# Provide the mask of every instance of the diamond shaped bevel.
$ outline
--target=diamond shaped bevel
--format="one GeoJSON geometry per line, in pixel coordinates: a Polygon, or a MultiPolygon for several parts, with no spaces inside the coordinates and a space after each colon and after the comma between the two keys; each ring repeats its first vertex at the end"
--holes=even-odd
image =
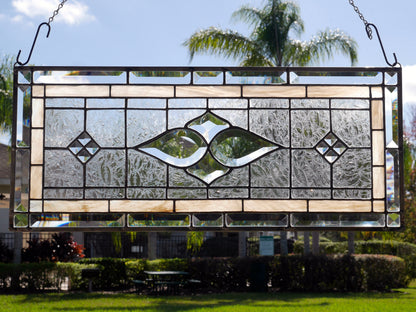
{"type": "Polygon", "coordinates": [[[338,154],[335,151],[331,150],[325,155],[325,159],[329,162],[332,163],[338,158],[338,154]]]}
{"type": "Polygon", "coordinates": [[[321,155],[323,155],[328,151],[329,147],[327,143],[323,141],[321,141],[316,147],[316,148],[321,155]]]}
{"type": "Polygon", "coordinates": [[[85,150],[83,150],[79,153],[78,153],[77,157],[82,163],[86,163],[91,157],[91,156],[88,152],[88,151],[84,149],[85,150]]]}
{"type": "Polygon", "coordinates": [[[68,147],[71,152],[75,155],[76,155],[83,149],[83,145],[78,141],[75,141],[68,147]]]}
{"type": "Polygon", "coordinates": [[[333,150],[339,155],[341,155],[347,148],[342,142],[339,141],[333,146],[333,150]]]}
{"type": "Polygon", "coordinates": [[[93,141],[90,141],[85,147],[86,150],[92,155],[93,155],[99,150],[99,146],[93,141]]]}
{"type": "Polygon", "coordinates": [[[335,144],[338,139],[333,133],[329,133],[324,139],[324,140],[329,146],[333,146],[335,144]]]}
{"type": "Polygon", "coordinates": [[[77,140],[84,146],[88,144],[91,140],[91,137],[85,132],[82,133],[82,134],[78,136],[77,140]]]}

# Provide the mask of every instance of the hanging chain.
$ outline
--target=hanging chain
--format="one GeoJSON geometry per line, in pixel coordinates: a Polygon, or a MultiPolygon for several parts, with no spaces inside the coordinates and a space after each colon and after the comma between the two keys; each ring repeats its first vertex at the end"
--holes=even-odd
{"type": "Polygon", "coordinates": [[[396,55],[397,54],[393,53],[394,61],[393,63],[390,63],[387,58],[377,27],[373,24],[368,22],[364,17],[357,6],[355,5],[354,0],[349,0],[350,5],[353,7],[355,11],[363,22],[365,26],[365,28],[367,35],[370,40],[373,38],[373,33],[371,27],[375,29],[380,45],[381,48],[386,62],[389,66],[393,67],[397,65],[401,66],[399,62],[398,63],[396,55]]]}
{"type": "Polygon", "coordinates": [[[60,10],[60,8],[61,10],[67,0],[62,0],[62,1],[58,6],[58,7],[53,13],[53,14],[49,19],[48,23],[49,25],[52,21],[53,22],[55,16],[57,16],[60,10]]]}
{"type": "Polygon", "coordinates": [[[18,52],[15,64],[14,66],[18,65],[23,66],[29,63],[33,50],[41,28],[45,25],[48,29],[46,37],[48,38],[50,33],[51,28],[50,24],[58,14],[67,0],[62,0],[55,11],[54,11],[52,16],[48,19],[48,22],[44,22],[39,25],[33,42],[32,45],[29,55],[26,61],[21,63],[20,58],[21,50],[18,52]]]}
{"type": "Polygon", "coordinates": [[[360,12],[359,8],[355,5],[354,0],[349,0],[350,5],[354,8],[355,12],[357,13],[359,17],[363,22],[367,30],[368,37],[371,39],[372,39],[372,29],[367,27],[369,23],[368,22],[364,17],[362,13],[360,12]]]}

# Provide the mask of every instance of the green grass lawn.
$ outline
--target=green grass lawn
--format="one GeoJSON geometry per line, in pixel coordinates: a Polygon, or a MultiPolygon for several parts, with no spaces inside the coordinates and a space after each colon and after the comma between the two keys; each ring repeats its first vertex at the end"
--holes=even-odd
{"type": "Polygon", "coordinates": [[[388,293],[259,293],[240,293],[188,296],[166,296],[154,297],[140,296],[133,294],[71,293],[65,293],[18,295],[0,295],[0,312],[8,311],[13,312],[25,311],[38,312],[80,312],[89,311],[95,312],[102,311],[106,312],[125,311],[163,312],[178,311],[216,311],[220,312],[234,311],[238,312],[251,311],[280,311],[324,311],[357,312],[416,311],[416,280],[407,288],[388,293]]]}

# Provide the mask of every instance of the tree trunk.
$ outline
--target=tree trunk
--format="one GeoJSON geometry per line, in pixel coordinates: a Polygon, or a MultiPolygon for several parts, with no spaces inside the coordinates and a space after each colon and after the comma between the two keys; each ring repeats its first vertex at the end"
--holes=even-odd
{"type": "Polygon", "coordinates": [[[319,232],[317,231],[313,231],[312,234],[312,254],[314,255],[318,255],[319,253],[319,232]]]}
{"type": "Polygon", "coordinates": [[[304,232],[304,255],[307,255],[311,253],[310,246],[310,233],[311,232],[308,231],[304,232]]]}

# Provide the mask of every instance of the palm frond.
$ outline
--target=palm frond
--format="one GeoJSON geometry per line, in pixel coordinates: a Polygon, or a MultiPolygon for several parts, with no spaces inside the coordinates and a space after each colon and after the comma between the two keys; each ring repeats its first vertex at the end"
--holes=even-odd
{"type": "Polygon", "coordinates": [[[256,27],[265,17],[265,14],[264,10],[259,10],[259,9],[247,6],[243,6],[232,14],[232,18],[233,20],[237,20],[245,22],[252,26],[256,27]]]}
{"type": "Polygon", "coordinates": [[[247,55],[249,55],[256,47],[254,43],[248,38],[232,30],[223,30],[213,27],[207,28],[209,29],[199,31],[193,34],[188,40],[183,43],[184,46],[188,47],[191,61],[195,54],[212,54],[225,57],[225,58],[242,59],[247,55]]]}

